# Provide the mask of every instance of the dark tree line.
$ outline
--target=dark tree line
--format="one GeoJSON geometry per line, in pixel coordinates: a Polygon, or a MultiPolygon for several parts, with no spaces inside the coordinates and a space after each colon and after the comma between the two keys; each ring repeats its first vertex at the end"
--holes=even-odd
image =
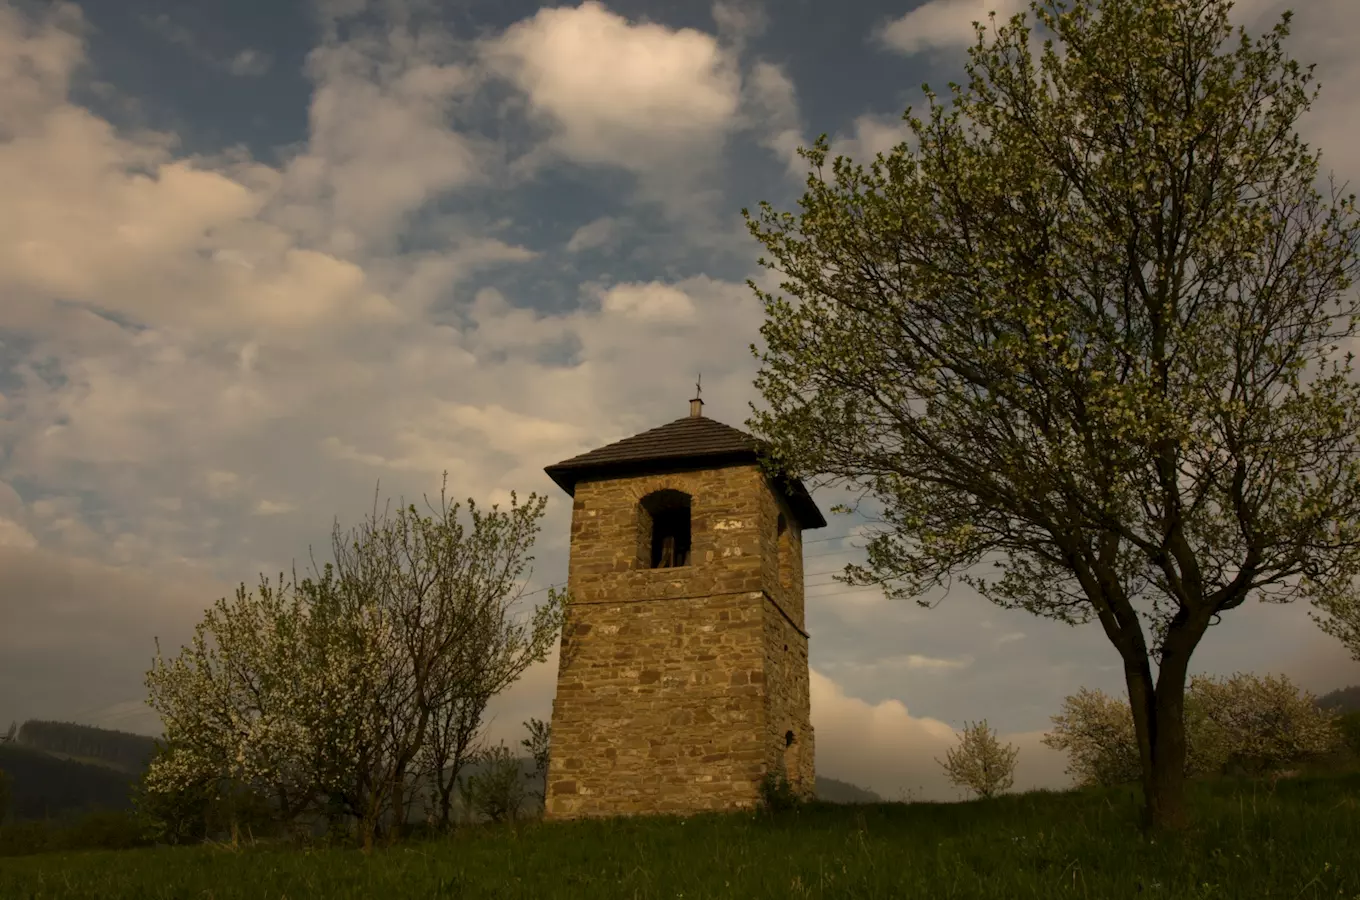
{"type": "Polygon", "coordinates": [[[136,776],[101,765],[62,759],[16,743],[0,743],[0,772],[7,776],[9,799],[7,807],[8,818],[14,820],[52,819],[95,809],[124,810],[131,808],[131,792],[136,776]]]}
{"type": "Polygon", "coordinates": [[[132,774],[139,774],[146,769],[154,752],[155,742],[153,738],[143,735],[67,722],[30,720],[23,723],[18,730],[17,743],[22,746],[49,752],[100,760],[132,774]]]}
{"type": "Polygon", "coordinates": [[[1332,691],[1319,697],[1317,701],[1319,708],[1326,710],[1336,710],[1344,714],[1351,713],[1360,713],[1360,685],[1354,685],[1332,691]]]}

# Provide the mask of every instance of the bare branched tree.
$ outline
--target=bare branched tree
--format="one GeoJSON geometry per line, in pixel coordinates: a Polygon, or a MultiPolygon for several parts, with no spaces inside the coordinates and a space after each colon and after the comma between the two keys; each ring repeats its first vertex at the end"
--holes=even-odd
{"type": "Polygon", "coordinates": [[[514,683],[530,665],[545,660],[562,625],[565,594],[554,591],[522,622],[513,613],[524,593],[521,580],[547,499],[532,495],[523,507],[512,492],[510,511],[481,512],[468,500],[473,525],[466,532],[441,490],[439,506],[423,517],[413,505],[378,511],[351,532],[333,531],[334,561],[313,569],[313,576],[272,587],[263,579],[258,594],[241,588],[234,604],[219,601],[196,630],[194,643],[168,664],[158,656],[148,678],[152,704],[166,720],[168,752],[159,757],[147,779],[149,790],[181,791],[208,779],[225,779],[275,796],[278,810],[288,820],[310,811],[332,819],[357,818],[366,850],[381,836],[397,837],[423,784],[438,782],[445,824],[449,797],[442,779],[451,759],[458,768],[472,745],[488,700],[514,683]]]}
{"type": "Polygon", "coordinates": [[[375,511],[365,523],[346,535],[336,526],[333,539],[336,579],[341,588],[387,621],[392,634],[393,650],[379,694],[382,699],[380,741],[374,749],[364,821],[374,822],[378,809],[390,809],[389,836],[398,835],[418,785],[436,780],[440,824],[448,824],[452,776],[447,771],[450,762],[458,764],[478,730],[488,700],[515,682],[528,666],[545,659],[562,626],[563,596],[549,588],[547,602],[536,607],[529,622],[518,621],[513,613],[524,593],[521,577],[532,557],[525,555],[537,533],[546,498],[532,495],[522,508],[512,491],[510,511],[484,513],[469,499],[470,532],[458,521],[459,504],[449,504],[444,486],[437,506],[426,500],[432,515],[422,515],[414,505],[402,506],[393,514],[375,511]]]}

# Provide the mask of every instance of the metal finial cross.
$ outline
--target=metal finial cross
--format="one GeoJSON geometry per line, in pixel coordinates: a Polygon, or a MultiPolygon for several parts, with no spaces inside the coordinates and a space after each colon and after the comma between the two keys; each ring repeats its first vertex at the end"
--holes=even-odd
{"type": "Polygon", "coordinates": [[[701,397],[701,373],[699,373],[698,379],[696,382],[696,398],[701,397]]]}

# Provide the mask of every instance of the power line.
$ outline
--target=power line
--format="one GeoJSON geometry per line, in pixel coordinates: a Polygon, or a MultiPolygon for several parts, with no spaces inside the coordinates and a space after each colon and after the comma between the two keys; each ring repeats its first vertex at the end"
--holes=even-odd
{"type": "MultiPolygon", "coordinates": [[[[821,599],[855,593],[862,593],[868,591],[875,590],[881,592],[883,587],[876,585],[869,586],[854,587],[841,591],[835,591],[820,594],[806,595],[806,599],[821,599]]],[[[820,584],[818,587],[824,586],[820,584]]]]}
{"type": "Polygon", "coordinates": [[[804,554],[804,559],[814,559],[838,555],[844,555],[851,551],[866,549],[862,547],[852,547],[844,549],[832,549],[826,552],[810,554],[804,554]]]}
{"type": "Polygon", "coordinates": [[[845,540],[854,537],[862,536],[857,532],[847,532],[846,534],[834,537],[820,538],[809,540],[805,540],[801,543],[805,545],[840,540],[845,540]]]}
{"type": "Polygon", "coordinates": [[[521,598],[535,595],[551,589],[565,586],[568,582],[564,581],[564,582],[555,583],[536,590],[518,595],[521,598]]]}

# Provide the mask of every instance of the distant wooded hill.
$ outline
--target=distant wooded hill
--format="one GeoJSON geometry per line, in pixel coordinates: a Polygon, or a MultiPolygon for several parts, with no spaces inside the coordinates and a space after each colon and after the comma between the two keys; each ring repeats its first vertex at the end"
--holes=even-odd
{"type": "Polygon", "coordinates": [[[131,805],[131,792],[136,776],[107,765],[63,758],[13,742],[0,743],[0,769],[9,776],[11,797],[9,815],[12,819],[33,819],[56,818],[97,808],[110,809],[128,809],[131,805]]]}
{"type": "Polygon", "coordinates": [[[1325,710],[1335,710],[1341,713],[1351,713],[1360,712],[1360,685],[1354,685],[1349,687],[1338,689],[1323,695],[1317,699],[1318,707],[1325,710]]]}
{"type": "MultiPolygon", "coordinates": [[[[154,753],[155,739],[144,735],[63,722],[29,720],[19,727],[15,741],[0,743],[0,770],[10,775],[12,796],[10,815],[16,819],[54,818],[94,809],[130,809],[132,786],[145,770],[154,753]]],[[[883,800],[875,793],[840,780],[818,776],[815,782],[817,799],[835,803],[877,803],[883,800]]],[[[531,758],[517,760],[523,773],[534,772],[531,758]]],[[[474,764],[463,769],[466,776],[479,775],[485,767],[474,764]]],[[[525,802],[526,813],[542,807],[534,797],[525,802]]]]}
{"type": "Polygon", "coordinates": [[[127,773],[138,775],[150,764],[155,748],[155,739],[144,735],[66,722],[28,720],[18,729],[16,742],[21,746],[76,760],[106,765],[127,773]]]}

